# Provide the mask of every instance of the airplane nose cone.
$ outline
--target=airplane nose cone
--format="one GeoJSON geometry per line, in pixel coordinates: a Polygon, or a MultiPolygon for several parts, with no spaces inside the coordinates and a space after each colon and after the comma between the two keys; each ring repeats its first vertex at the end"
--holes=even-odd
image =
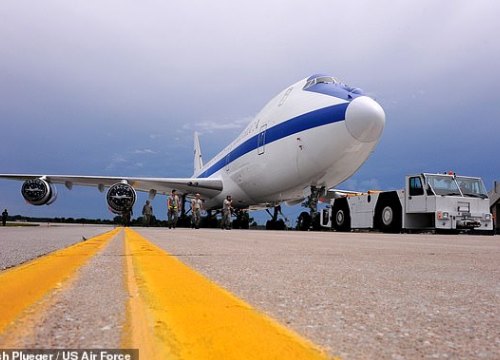
{"type": "Polygon", "coordinates": [[[347,108],[345,118],[346,127],[351,135],[356,139],[362,142],[372,142],[379,139],[383,130],[385,123],[385,113],[381,106],[375,101],[369,97],[365,96],[361,96],[354,99],[347,108]]]}

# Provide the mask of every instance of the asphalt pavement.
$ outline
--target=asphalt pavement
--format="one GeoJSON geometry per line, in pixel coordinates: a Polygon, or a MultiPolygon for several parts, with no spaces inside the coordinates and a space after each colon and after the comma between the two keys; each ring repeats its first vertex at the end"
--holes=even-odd
{"type": "MultiPolygon", "coordinates": [[[[141,235],[185,264],[260,311],[336,356],[346,359],[411,359],[420,358],[461,359],[499,359],[500,348],[500,237],[459,235],[255,231],[247,230],[135,228],[141,235]]],[[[24,329],[32,322],[32,332],[23,332],[22,341],[0,336],[0,345],[27,347],[114,347],[119,345],[126,311],[126,294],[123,236],[119,234],[82,268],[67,286],[52,293],[51,300],[24,315],[17,325],[24,329]]],[[[0,268],[16,268],[19,264],[111,229],[102,227],[62,226],[47,228],[0,229],[0,268]]]]}

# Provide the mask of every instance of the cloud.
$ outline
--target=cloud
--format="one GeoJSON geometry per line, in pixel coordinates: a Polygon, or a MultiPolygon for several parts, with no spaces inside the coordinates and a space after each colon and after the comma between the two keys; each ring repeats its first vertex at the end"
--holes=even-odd
{"type": "Polygon", "coordinates": [[[129,161],[124,157],[123,156],[118,154],[114,154],[110,162],[105,168],[105,170],[109,171],[110,170],[114,170],[117,168],[121,167],[121,165],[123,165],[129,161]]]}
{"type": "Polygon", "coordinates": [[[158,153],[150,149],[145,148],[147,149],[137,149],[132,152],[133,154],[137,154],[141,155],[146,154],[156,154],[158,153]]]}
{"type": "Polygon", "coordinates": [[[136,170],[143,169],[149,163],[137,160],[135,155],[151,154],[157,154],[153,152],[138,152],[134,151],[132,158],[127,158],[122,155],[118,154],[114,154],[111,159],[111,160],[105,168],[106,171],[110,172],[123,171],[124,175],[126,171],[129,173],[125,175],[134,175],[129,172],[133,172],[136,170]]]}
{"type": "Polygon", "coordinates": [[[197,122],[193,124],[186,124],[182,126],[183,130],[190,131],[197,130],[200,134],[207,133],[212,133],[216,131],[242,130],[254,117],[248,116],[234,120],[230,121],[218,121],[208,120],[197,122]]]}
{"type": "Polygon", "coordinates": [[[375,178],[361,179],[351,178],[346,181],[340,185],[339,189],[354,191],[358,191],[379,190],[388,190],[386,189],[382,189],[381,183],[379,179],[375,178]]]}

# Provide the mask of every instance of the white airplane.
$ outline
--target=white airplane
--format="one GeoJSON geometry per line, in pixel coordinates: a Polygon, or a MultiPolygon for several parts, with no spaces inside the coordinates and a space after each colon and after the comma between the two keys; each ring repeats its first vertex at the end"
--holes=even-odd
{"type": "Polygon", "coordinates": [[[25,200],[34,205],[47,205],[55,201],[57,194],[54,184],[64,184],[70,191],[74,185],[95,186],[102,192],[108,188],[106,199],[111,212],[121,214],[131,209],[136,199],[136,191],[148,192],[151,200],[157,194],[168,194],[173,189],[184,195],[200,193],[205,202],[205,209],[220,209],[227,194],[233,197],[233,207],[241,209],[253,209],[274,207],[283,202],[293,205],[301,202],[310,195],[317,200],[318,196],[347,179],[366,161],[380,139],[385,123],[385,113],[380,105],[357,88],[353,88],[330,76],[322,75],[313,75],[288,87],[271,100],[248,125],[238,137],[210,161],[204,164],[197,132],[194,139],[194,175],[189,178],[160,178],[88,176],[29,174],[0,174],[0,178],[24,181],[21,192],[25,200]]]}

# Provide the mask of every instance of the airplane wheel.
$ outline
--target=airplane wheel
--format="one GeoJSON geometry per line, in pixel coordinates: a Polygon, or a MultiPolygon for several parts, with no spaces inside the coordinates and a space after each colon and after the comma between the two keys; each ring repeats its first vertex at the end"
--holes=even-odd
{"type": "Polygon", "coordinates": [[[306,212],[302,212],[299,216],[297,223],[297,229],[301,231],[308,231],[311,223],[311,216],[306,212]]]}
{"type": "Polygon", "coordinates": [[[249,221],[248,219],[245,219],[241,221],[240,226],[241,229],[249,229],[250,226],[249,221]]]}
{"type": "Polygon", "coordinates": [[[284,221],[280,219],[280,220],[275,221],[269,220],[266,223],[266,230],[285,230],[286,228],[284,221]]]}
{"type": "Polygon", "coordinates": [[[284,221],[280,219],[280,220],[277,221],[276,228],[278,230],[286,230],[286,226],[284,221]]]}
{"type": "Polygon", "coordinates": [[[320,220],[320,216],[319,213],[316,213],[315,216],[312,217],[310,225],[310,229],[314,231],[318,231],[321,230],[320,220]]]}
{"type": "Polygon", "coordinates": [[[343,232],[350,231],[351,227],[350,220],[350,214],[348,206],[346,202],[336,202],[332,210],[332,223],[335,230],[343,232]]]}
{"type": "Polygon", "coordinates": [[[401,231],[402,225],[401,221],[402,217],[400,206],[398,207],[394,202],[390,201],[386,201],[382,203],[377,214],[377,219],[378,227],[382,232],[391,233],[396,233],[401,231]]]}

